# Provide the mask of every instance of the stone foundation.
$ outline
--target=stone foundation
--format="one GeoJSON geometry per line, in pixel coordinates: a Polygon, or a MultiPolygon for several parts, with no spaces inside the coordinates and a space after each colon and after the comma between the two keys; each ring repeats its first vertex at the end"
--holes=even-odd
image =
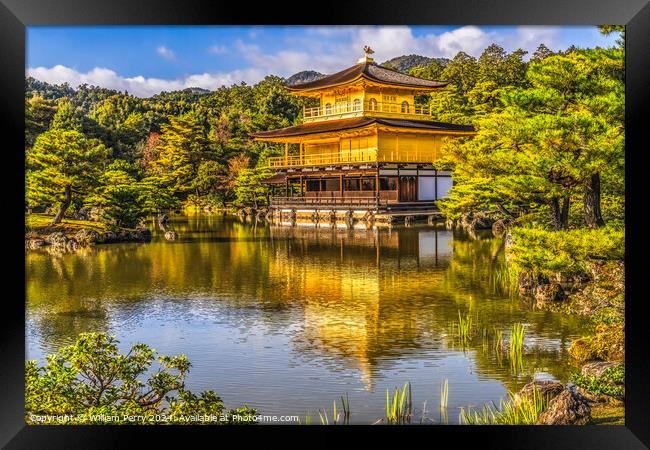
{"type": "Polygon", "coordinates": [[[389,227],[402,224],[409,226],[415,223],[427,223],[432,224],[443,218],[439,212],[413,213],[401,213],[380,212],[369,210],[358,210],[308,209],[272,208],[265,217],[273,224],[287,226],[311,226],[327,228],[335,228],[339,227],[358,228],[389,227]]]}

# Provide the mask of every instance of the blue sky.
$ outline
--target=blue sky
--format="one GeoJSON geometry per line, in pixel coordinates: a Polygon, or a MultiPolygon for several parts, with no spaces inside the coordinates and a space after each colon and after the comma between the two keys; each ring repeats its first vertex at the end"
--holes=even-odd
{"type": "Polygon", "coordinates": [[[29,27],[27,31],[27,51],[26,72],[38,79],[53,83],[67,82],[74,87],[86,83],[129,92],[137,96],[146,97],[160,92],[196,86],[211,89],[240,82],[255,83],[270,74],[286,77],[302,70],[315,70],[325,73],[332,73],[353,65],[360,56],[364,45],[369,45],[377,52],[373,55],[378,62],[406,54],[416,54],[432,57],[452,57],[460,50],[478,57],[487,45],[496,42],[509,51],[520,47],[532,53],[541,42],[554,50],[565,49],[571,45],[586,47],[614,45],[616,35],[602,36],[595,27],[503,26],[332,26],[326,27],[252,26],[113,26],[109,27],[29,27]]]}

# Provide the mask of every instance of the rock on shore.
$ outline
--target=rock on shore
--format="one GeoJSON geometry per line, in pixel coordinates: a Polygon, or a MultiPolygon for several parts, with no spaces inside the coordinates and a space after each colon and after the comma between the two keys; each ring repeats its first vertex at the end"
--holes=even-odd
{"type": "Polygon", "coordinates": [[[537,423],[543,425],[584,425],[590,422],[591,418],[591,408],[587,399],[571,387],[568,387],[550,401],[546,410],[541,413],[537,423]]]}
{"type": "Polygon", "coordinates": [[[32,233],[27,234],[25,240],[25,249],[36,249],[47,247],[51,250],[62,252],[74,252],[80,248],[102,243],[125,242],[147,242],[151,240],[151,232],[146,228],[139,228],[134,230],[107,231],[102,233],[89,229],[81,229],[73,234],[66,233],[59,231],[48,234],[41,235],[32,233]]]}

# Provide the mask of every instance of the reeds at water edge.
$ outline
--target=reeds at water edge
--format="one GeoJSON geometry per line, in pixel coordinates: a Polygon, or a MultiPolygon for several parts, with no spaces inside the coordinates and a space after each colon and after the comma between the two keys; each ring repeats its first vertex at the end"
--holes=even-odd
{"type": "Polygon", "coordinates": [[[442,383],[441,382],[440,395],[440,407],[443,408],[447,408],[448,402],[448,379],[444,379],[442,383]]]}
{"type": "Polygon", "coordinates": [[[394,394],[391,396],[388,389],[386,391],[386,419],[388,424],[404,424],[410,422],[412,411],[412,403],[411,386],[410,382],[404,384],[403,389],[396,388],[394,394]]]}

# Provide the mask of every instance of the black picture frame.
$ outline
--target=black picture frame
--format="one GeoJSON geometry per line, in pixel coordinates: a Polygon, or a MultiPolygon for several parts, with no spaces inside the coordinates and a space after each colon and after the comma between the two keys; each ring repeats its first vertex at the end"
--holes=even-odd
{"type": "Polygon", "coordinates": [[[359,432],[383,440],[391,435],[405,444],[453,442],[463,444],[470,439],[479,441],[482,448],[633,449],[650,447],[650,373],[649,369],[650,349],[645,331],[643,258],[648,238],[641,228],[645,212],[643,181],[646,119],[650,108],[650,26],[650,5],[647,0],[413,0],[334,3],[330,2],[228,3],[193,0],[115,0],[103,2],[96,0],[0,0],[0,125],[3,129],[3,201],[7,231],[11,252],[4,257],[14,272],[7,279],[16,293],[4,296],[0,368],[0,444],[7,448],[119,448],[131,446],[133,439],[144,438],[149,446],[169,442],[170,433],[184,433],[208,443],[218,444],[225,434],[236,434],[247,442],[252,436],[291,432],[291,440],[276,441],[281,445],[293,442],[307,446],[314,442],[306,433],[344,443],[345,435],[359,432]],[[465,25],[577,25],[626,24],[626,231],[628,238],[626,249],[626,426],[494,427],[441,426],[433,427],[302,427],[298,426],[228,427],[194,427],[26,426],[24,420],[25,304],[19,300],[25,294],[19,280],[24,273],[24,249],[20,241],[23,233],[24,185],[24,123],[25,27],[35,25],[191,24],[210,25],[230,24],[363,25],[371,24],[394,25],[450,24],[465,25]]]}

